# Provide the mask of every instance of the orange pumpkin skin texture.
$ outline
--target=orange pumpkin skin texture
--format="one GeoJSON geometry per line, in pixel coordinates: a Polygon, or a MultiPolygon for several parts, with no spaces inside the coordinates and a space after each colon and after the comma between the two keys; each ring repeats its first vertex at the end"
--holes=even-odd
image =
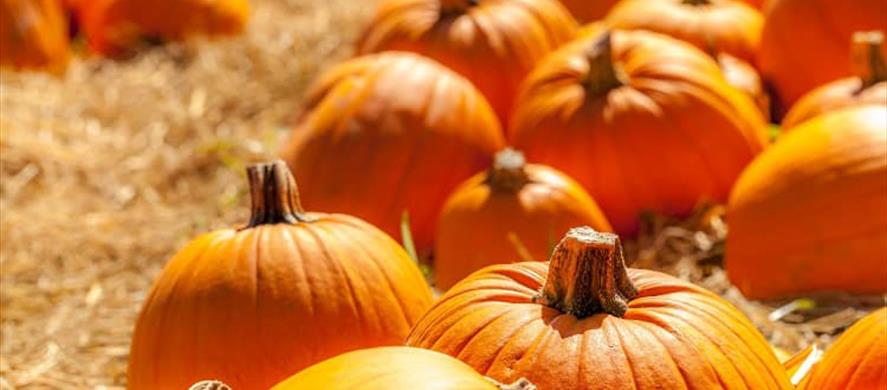
{"type": "Polygon", "coordinates": [[[620,0],[559,0],[577,20],[582,23],[594,22],[603,19],[607,14],[620,0]]]}
{"type": "Polygon", "coordinates": [[[577,23],[557,0],[386,0],[381,3],[375,16],[358,42],[358,52],[362,54],[391,50],[416,52],[434,59],[470,80],[485,96],[503,122],[508,118],[519,84],[543,56],[574,37],[577,23]]]}
{"type": "Polygon", "coordinates": [[[763,17],[758,10],[742,2],[733,0],[626,0],[617,4],[606,18],[607,23],[614,29],[634,30],[638,29],[647,30],[671,36],[690,43],[707,52],[723,52],[748,62],[753,62],[760,43],[761,31],[763,27],[763,17]]]}
{"type": "Polygon", "coordinates": [[[400,237],[401,213],[408,210],[414,241],[419,250],[430,250],[437,217],[446,198],[461,182],[489,166],[495,152],[504,146],[502,131],[491,108],[483,97],[468,81],[431,60],[411,53],[393,52],[355,58],[338,65],[327,72],[308,94],[307,114],[302,117],[282,155],[304,186],[303,199],[308,208],[330,212],[344,212],[366,220],[394,237],[400,237]]]}
{"type": "Polygon", "coordinates": [[[128,385],[129,389],[184,389],[196,381],[208,378],[218,379],[236,389],[268,388],[300,369],[332,356],[352,350],[377,346],[401,344],[413,323],[431,304],[431,293],[418,269],[402,248],[384,233],[357,218],[338,214],[304,213],[299,206],[294,182],[282,161],[250,168],[254,215],[249,225],[240,229],[224,229],[203,235],[192,241],[169,262],[156,281],[143,307],[135,328],[130,355],[128,385]]]}
{"type": "Polygon", "coordinates": [[[435,274],[438,289],[445,290],[474,271],[489,265],[527,260],[546,260],[559,237],[575,226],[588,225],[600,231],[612,231],[611,227],[597,205],[578,184],[562,173],[543,165],[525,164],[522,153],[509,149],[498,153],[492,167],[486,172],[476,175],[463,184],[450,196],[441,213],[435,244],[435,274]]]}
{"type": "Polygon", "coordinates": [[[854,33],[852,48],[854,63],[855,76],[831,82],[813,90],[799,99],[785,117],[782,123],[782,128],[784,132],[801,123],[824,113],[844,108],[872,104],[887,105],[887,62],[883,56],[884,38],[882,32],[854,33]]]}
{"type": "Polygon", "coordinates": [[[572,229],[555,250],[550,263],[530,262],[491,266],[476,272],[453,287],[421,318],[407,339],[408,345],[432,349],[457,357],[483,374],[503,382],[524,376],[541,390],[652,389],[791,389],[784,371],[765,340],[742,314],[718,296],[694,285],[654,271],[625,268],[618,239],[615,235],[595,232],[589,228],[572,229]]]}
{"type": "Polygon", "coordinates": [[[845,390],[870,390],[887,388],[887,308],[881,308],[865,316],[845,331],[826,351],[821,362],[817,364],[798,386],[800,390],[838,389],[845,390]]]}
{"type": "Polygon", "coordinates": [[[860,294],[879,294],[887,291],[887,221],[883,217],[887,212],[887,112],[882,105],[842,110],[817,117],[798,126],[755,160],[740,177],[730,198],[727,219],[731,230],[726,243],[725,267],[731,280],[748,298],[763,299],[834,290],[860,294]]]}
{"type": "Polygon", "coordinates": [[[608,32],[585,36],[552,54],[530,75],[523,87],[510,128],[510,136],[514,146],[524,152],[529,160],[559,169],[578,181],[598,203],[617,233],[631,235],[636,234],[639,215],[645,210],[679,216],[689,214],[700,199],[725,200],[734,181],[744,167],[768,143],[764,118],[750,98],[727,83],[717,63],[709,56],[688,44],[662,35],[641,31],[613,31],[611,46],[608,32]]]}
{"type": "Polygon", "coordinates": [[[0,0],[0,66],[18,69],[44,70],[54,73],[62,73],[66,68],[70,55],[67,21],[61,5],[58,0],[0,0]]]}
{"type": "Polygon", "coordinates": [[[887,8],[882,0],[860,0],[846,1],[824,0],[773,0],[768,2],[757,65],[763,76],[774,88],[783,114],[803,95],[816,87],[834,80],[852,75],[850,52],[846,46],[856,31],[887,30],[887,8]]]}
{"type": "Polygon", "coordinates": [[[739,59],[724,53],[719,53],[716,58],[728,83],[751,97],[765,118],[769,118],[770,108],[770,99],[768,94],[765,89],[763,82],[755,68],[748,63],[739,59]]]}

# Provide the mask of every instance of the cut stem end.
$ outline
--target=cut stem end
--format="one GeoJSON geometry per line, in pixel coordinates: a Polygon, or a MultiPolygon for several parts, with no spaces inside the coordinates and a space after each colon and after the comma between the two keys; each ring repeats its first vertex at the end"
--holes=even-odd
{"type": "Polygon", "coordinates": [[[881,82],[887,81],[887,64],[884,57],[884,37],[882,32],[878,31],[855,32],[852,37],[852,65],[855,73],[862,81],[862,89],[865,89],[881,82]]]}
{"type": "Polygon", "coordinates": [[[297,184],[285,162],[277,160],[270,162],[257,164],[247,167],[247,173],[249,184],[252,204],[250,221],[246,228],[267,224],[286,223],[292,224],[310,221],[300,203],[297,184]]]}
{"type": "Polygon", "coordinates": [[[497,153],[492,166],[489,170],[487,176],[487,182],[494,191],[509,192],[516,192],[530,181],[526,169],[526,163],[524,155],[519,151],[510,148],[506,148],[497,153]]]}

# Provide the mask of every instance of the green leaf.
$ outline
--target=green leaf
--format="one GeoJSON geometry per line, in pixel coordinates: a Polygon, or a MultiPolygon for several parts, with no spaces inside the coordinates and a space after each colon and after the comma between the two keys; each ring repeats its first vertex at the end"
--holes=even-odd
{"type": "Polygon", "coordinates": [[[419,260],[416,252],[414,243],[412,238],[410,225],[409,214],[405,209],[402,215],[400,228],[401,232],[401,236],[403,241],[402,245],[406,250],[409,256],[418,264],[419,260]]]}

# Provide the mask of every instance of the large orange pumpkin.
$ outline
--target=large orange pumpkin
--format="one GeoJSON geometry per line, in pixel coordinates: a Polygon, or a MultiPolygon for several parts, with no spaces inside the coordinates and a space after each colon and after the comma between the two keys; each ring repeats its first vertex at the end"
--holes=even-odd
{"type": "Polygon", "coordinates": [[[457,357],[483,374],[505,383],[524,376],[541,390],[650,389],[791,389],[784,371],[764,338],[740,312],[720,297],[695,285],[658,272],[625,268],[619,238],[611,233],[599,233],[586,227],[572,229],[556,247],[549,263],[531,262],[491,266],[474,273],[447,292],[417,323],[407,340],[408,345],[433,349],[457,357]]]}
{"type": "Polygon", "coordinates": [[[482,95],[466,80],[435,62],[414,54],[393,52],[356,58],[338,65],[327,72],[309,93],[308,110],[293,132],[293,138],[281,153],[305,188],[303,198],[309,207],[322,211],[343,212],[360,217],[399,238],[402,213],[408,211],[416,245],[422,250],[430,250],[437,217],[446,198],[457,185],[477,172],[488,167],[495,152],[505,146],[501,129],[491,108],[482,95]]]}
{"type": "Polygon", "coordinates": [[[728,206],[730,233],[727,238],[725,264],[730,280],[749,298],[764,299],[821,291],[836,290],[864,294],[878,294],[887,292],[887,211],[887,113],[884,106],[869,106],[860,108],[850,108],[819,116],[798,126],[750,164],[737,182],[728,206]]]}
{"type": "Polygon", "coordinates": [[[521,153],[510,148],[498,153],[492,166],[488,171],[476,175],[463,184],[450,196],[441,213],[435,244],[435,274],[438,288],[447,289],[464,277],[487,265],[513,262],[530,259],[545,260],[559,238],[572,226],[589,225],[598,230],[608,231],[613,230],[596,204],[578,184],[562,173],[544,165],[526,164],[521,153]]]}
{"type": "Polygon", "coordinates": [[[782,127],[785,131],[805,121],[824,113],[847,107],[871,104],[887,105],[887,63],[884,56],[884,37],[882,32],[862,32],[854,34],[852,48],[855,76],[831,82],[813,90],[799,99],[785,117],[782,123],[782,127]]]}
{"type": "Polygon", "coordinates": [[[613,29],[643,29],[668,35],[689,42],[707,52],[723,52],[749,62],[753,62],[760,43],[761,31],[763,27],[763,17],[758,10],[742,2],[734,0],[625,0],[618,3],[607,16],[606,21],[613,29]]]}
{"type": "Polygon", "coordinates": [[[618,4],[620,0],[559,0],[578,21],[584,23],[593,22],[604,18],[614,5],[618,4]]]}
{"type": "Polygon", "coordinates": [[[399,50],[416,52],[430,57],[468,78],[487,98],[496,112],[503,121],[508,118],[517,89],[521,81],[544,55],[574,37],[577,23],[557,0],[387,0],[380,4],[377,13],[358,43],[358,51],[363,54],[385,50],[399,50]]]}
{"type": "Polygon", "coordinates": [[[67,21],[59,0],[0,0],[0,66],[18,69],[41,69],[56,73],[63,72],[67,65],[70,55],[67,21]]]}
{"type": "Polygon", "coordinates": [[[432,390],[531,390],[535,388],[527,381],[518,381],[513,385],[503,386],[483,377],[466,364],[447,355],[425,349],[406,347],[379,347],[370,349],[349,352],[324,361],[308,368],[274,386],[271,390],[395,390],[399,389],[432,390]]]}
{"type": "Polygon", "coordinates": [[[830,81],[852,75],[850,53],[847,49],[847,43],[855,31],[887,30],[887,8],[883,0],[773,0],[768,3],[759,54],[759,66],[765,79],[771,83],[779,99],[780,113],[784,114],[798,98],[814,88],[830,81]]]}
{"type": "Polygon", "coordinates": [[[129,389],[184,389],[201,378],[216,378],[236,389],[268,388],[294,372],[324,359],[347,351],[376,346],[400,344],[414,322],[431,304],[431,293],[416,265],[396,242],[382,232],[359,219],[345,215],[304,212],[300,206],[295,182],[282,161],[252,167],[248,169],[253,204],[250,222],[244,228],[219,230],[199,237],[191,242],[169,262],[156,281],[145,303],[136,325],[131,348],[128,381],[129,389]]]}
{"type": "Polygon", "coordinates": [[[727,83],[717,63],[703,52],[688,44],[666,36],[642,31],[604,32],[583,37],[552,54],[532,73],[523,86],[510,129],[510,136],[516,148],[523,150],[529,160],[557,168],[580,182],[601,207],[614,229],[621,234],[634,234],[638,226],[638,217],[645,209],[677,216],[689,214],[700,199],[725,200],[734,181],[744,167],[767,143],[764,118],[749,97],[727,83]]]}

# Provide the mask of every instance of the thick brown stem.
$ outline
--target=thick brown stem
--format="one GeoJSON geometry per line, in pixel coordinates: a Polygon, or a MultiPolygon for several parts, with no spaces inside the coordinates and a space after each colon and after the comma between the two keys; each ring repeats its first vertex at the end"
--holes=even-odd
{"type": "Polygon", "coordinates": [[[468,9],[479,4],[480,0],[440,0],[440,9],[442,14],[461,14],[465,13],[468,9]]]}
{"type": "Polygon", "coordinates": [[[247,228],[265,224],[308,222],[308,219],[300,203],[297,184],[285,162],[277,160],[272,162],[256,164],[248,167],[247,172],[252,204],[252,214],[247,228]]]}
{"type": "Polygon", "coordinates": [[[624,85],[620,72],[613,60],[612,51],[612,32],[608,30],[600,34],[598,38],[588,49],[586,55],[589,67],[588,73],[584,81],[585,88],[591,96],[601,95],[611,90],[624,85]]]}
{"type": "Polygon", "coordinates": [[[525,169],[526,164],[524,156],[521,152],[510,148],[506,148],[498,152],[495,157],[494,162],[487,175],[487,182],[494,191],[510,192],[514,192],[518,190],[528,183],[529,179],[525,169]]]}
{"type": "Polygon", "coordinates": [[[682,3],[686,5],[699,6],[707,5],[711,4],[710,0],[683,0],[682,3]]]}
{"type": "Polygon", "coordinates": [[[852,41],[852,65],[855,73],[862,81],[862,90],[881,82],[887,81],[887,65],[883,54],[884,46],[884,37],[882,32],[878,31],[869,31],[867,32],[857,32],[853,34],[852,41]]]}
{"type": "Polygon", "coordinates": [[[521,378],[511,384],[502,384],[492,378],[486,377],[486,379],[493,383],[499,390],[537,390],[537,387],[528,380],[524,378],[521,378]]]}
{"type": "Polygon", "coordinates": [[[628,276],[622,252],[622,247],[618,236],[612,233],[600,233],[587,226],[571,229],[556,247],[550,261],[547,279],[536,301],[570,314],[578,318],[582,318],[601,313],[622,317],[628,309],[628,301],[637,295],[637,291],[628,276]]]}

